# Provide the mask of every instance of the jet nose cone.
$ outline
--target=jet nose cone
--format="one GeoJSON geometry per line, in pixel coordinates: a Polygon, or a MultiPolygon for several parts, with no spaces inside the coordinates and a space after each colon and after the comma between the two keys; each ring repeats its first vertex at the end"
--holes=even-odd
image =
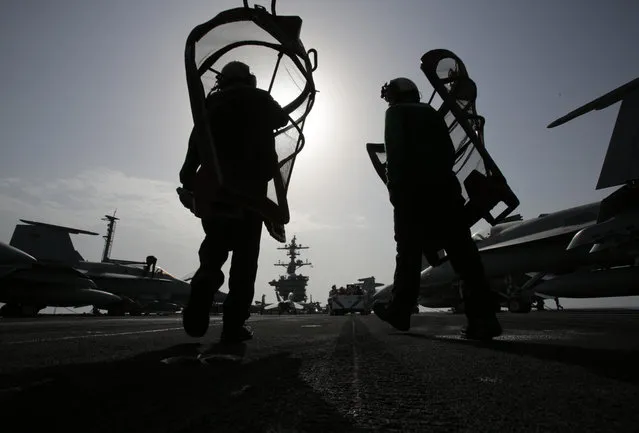
{"type": "Polygon", "coordinates": [[[0,264],[6,265],[25,264],[30,264],[38,261],[32,256],[10,245],[0,242],[0,264]]]}

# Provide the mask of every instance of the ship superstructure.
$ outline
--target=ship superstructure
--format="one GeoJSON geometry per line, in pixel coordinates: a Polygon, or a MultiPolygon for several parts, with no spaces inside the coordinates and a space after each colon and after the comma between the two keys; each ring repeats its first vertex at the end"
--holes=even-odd
{"type": "Polygon", "coordinates": [[[307,260],[303,261],[297,257],[299,256],[298,250],[307,249],[310,247],[298,244],[294,235],[291,242],[283,247],[277,249],[286,250],[290,259],[288,263],[279,261],[273,265],[278,266],[286,267],[286,275],[282,275],[277,279],[272,280],[269,285],[274,286],[278,302],[284,301],[303,302],[307,302],[306,287],[310,277],[295,272],[302,266],[313,265],[307,260]]]}

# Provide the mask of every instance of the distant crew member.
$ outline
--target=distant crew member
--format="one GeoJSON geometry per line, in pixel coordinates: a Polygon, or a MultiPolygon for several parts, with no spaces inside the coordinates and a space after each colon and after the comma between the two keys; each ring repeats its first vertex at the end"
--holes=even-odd
{"type": "Polygon", "coordinates": [[[467,324],[462,330],[462,334],[469,339],[490,339],[501,334],[502,330],[496,316],[494,296],[490,289],[478,251],[464,217],[464,200],[459,182],[453,171],[455,150],[444,119],[432,106],[420,102],[420,93],[415,84],[407,78],[395,78],[381,88],[381,96],[389,105],[385,115],[385,138],[387,187],[394,212],[394,229],[397,254],[392,299],[388,304],[375,303],[374,310],[377,316],[399,330],[406,331],[410,329],[410,318],[418,299],[422,256],[431,257],[441,249],[445,249],[453,268],[464,283],[464,299],[467,324]]]}
{"type": "MultiPolygon", "coordinates": [[[[200,266],[192,279],[190,299],[183,315],[183,327],[191,337],[201,337],[206,333],[209,325],[209,314],[214,295],[225,281],[222,267],[228,258],[229,251],[233,252],[228,285],[229,292],[223,305],[223,322],[221,342],[228,343],[241,342],[252,338],[253,332],[244,322],[249,318],[258,264],[263,217],[256,212],[221,199],[217,202],[213,185],[206,184],[207,177],[204,173],[212,167],[201,167],[197,149],[198,131],[194,128],[190,136],[187,154],[179,176],[184,189],[194,192],[195,203],[214,203],[198,211],[206,235],[199,250],[200,266]]],[[[256,87],[256,79],[246,64],[234,60],[225,66],[217,77],[216,85],[206,100],[207,112],[211,126],[211,132],[224,177],[255,197],[266,196],[268,183],[277,169],[277,156],[275,148],[274,130],[287,124],[288,116],[277,102],[267,92],[256,87]]]]}

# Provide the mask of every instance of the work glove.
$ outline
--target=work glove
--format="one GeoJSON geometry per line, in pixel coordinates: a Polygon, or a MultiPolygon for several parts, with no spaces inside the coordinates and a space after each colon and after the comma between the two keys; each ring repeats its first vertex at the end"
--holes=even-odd
{"type": "Polygon", "coordinates": [[[176,190],[180,201],[182,205],[190,211],[190,212],[195,214],[194,203],[194,199],[193,192],[182,187],[178,187],[176,190]]]}
{"type": "Polygon", "coordinates": [[[264,220],[264,224],[269,234],[277,241],[281,243],[285,243],[286,239],[285,228],[283,224],[274,223],[268,220],[264,220]]]}

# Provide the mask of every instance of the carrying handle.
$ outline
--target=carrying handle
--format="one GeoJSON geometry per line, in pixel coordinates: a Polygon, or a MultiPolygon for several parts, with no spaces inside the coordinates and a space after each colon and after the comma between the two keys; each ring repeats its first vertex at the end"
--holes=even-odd
{"type": "MultiPolygon", "coordinates": [[[[274,16],[276,16],[276,0],[271,0],[271,14],[274,16]]],[[[249,8],[248,0],[243,0],[243,4],[245,8],[249,8]]],[[[255,5],[255,7],[261,9],[265,9],[265,8],[259,5],[255,5]]]]}
{"type": "Polygon", "coordinates": [[[318,66],[318,54],[316,49],[312,48],[307,51],[307,55],[308,54],[312,64],[311,67],[311,72],[315,72],[318,66]]]}

